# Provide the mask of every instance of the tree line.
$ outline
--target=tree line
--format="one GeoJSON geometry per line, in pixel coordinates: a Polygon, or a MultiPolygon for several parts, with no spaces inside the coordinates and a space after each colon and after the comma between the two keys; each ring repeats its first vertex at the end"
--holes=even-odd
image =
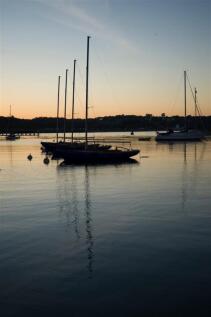
{"type": "MultiPolygon", "coordinates": [[[[164,114],[161,116],[155,116],[148,114],[144,116],[128,115],[122,115],[99,117],[88,119],[88,131],[93,132],[102,131],[106,132],[113,131],[111,132],[120,131],[138,131],[161,130],[180,128],[184,128],[184,117],[180,116],[165,116],[164,114]]],[[[56,125],[57,119],[49,117],[41,117],[30,119],[23,119],[12,117],[0,117],[0,133],[13,132],[15,133],[28,132],[36,133],[34,132],[47,133],[56,132],[56,125]]],[[[187,116],[187,124],[189,128],[197,128],[206,130],[211,132],[211,116],[196,117],[192,116],[187,116]]],[[[74,119],[74,132],[83,132],[84,130],[85,123],[84,119],[74,119]]],[[[70,132],[72,128],[72,119],[66,119],[66,131],[70,132]]],[[[63,132],[64,118],[59,118],[59,132],[63,132]]]]}

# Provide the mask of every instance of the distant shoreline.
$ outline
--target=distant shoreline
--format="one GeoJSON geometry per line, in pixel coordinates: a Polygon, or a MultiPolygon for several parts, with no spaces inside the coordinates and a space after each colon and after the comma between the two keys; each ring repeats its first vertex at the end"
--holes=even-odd
{"type": "MultiPolygon", "coordinates": [[[[174,129],[184,128],[184,116],[173,116],[169,117],[164,115],[160,116],[154,116],[150,114],[146,114],[145,116],[125,115],[110,116],[93,118],[88,119],[88,129],[90,133],[95,132],[129,132],[152,131],[174,129]]],[[[56,133],[56,126],[57,118],[44,117],[29,119],[23,119],[12,117],[0,117],[0,133],[7,133],[11,132],[16,133],[21,133],[25,132],[32,133],[56,133]]],[[[200,129],[211,132],[211,115],[200,117],[188,116],[187,119],[189,128],[200,129]]],[[[85,119],[74,119],[74,132],[79,133],[84,131],[85,119]]],[[[72,119],[66,119],[66,132],[68,133],[72,131],[72,119]]],[[[64,118],[59,118],[59,133],[63,133],[64,118]]]]}

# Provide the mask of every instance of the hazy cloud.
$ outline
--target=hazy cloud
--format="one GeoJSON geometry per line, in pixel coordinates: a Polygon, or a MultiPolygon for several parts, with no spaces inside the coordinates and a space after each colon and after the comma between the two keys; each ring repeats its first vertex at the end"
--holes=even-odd
{"type": "MultiPolygon", "coordinates": [[[[129,51],[131,53],[136,53],[138,50],[133,43],[132,43],[125,37],[116,30],[112,29],[105,23],[104,23],[98,18],[89,12],[88,7],[90,7],[90,1],[86,0],[80,1],[68,0],[32,0],[32,2],[36,2],[42,5],[48,6],[51,10],[51,13],[47,14],[46,18],[50,19],[56,23],[70,27],[86,34],[89,34],[103,38],[104,38],[124,49],[129,51]],[[85,6],[87,9],[86,11],[85,6]]],[[[101,5],[103,10],[110,11],[110,6],[109,1],[104,1],[100,2],[95,0],[96,4],[101,5]]]]}

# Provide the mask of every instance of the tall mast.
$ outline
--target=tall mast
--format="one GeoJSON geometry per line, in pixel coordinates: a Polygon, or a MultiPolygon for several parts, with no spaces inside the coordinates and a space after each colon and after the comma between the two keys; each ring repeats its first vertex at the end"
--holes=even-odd
{"type": "Polygon", "coordinates": [[[73,76],[73,87],[72,102],[72,144],[73,142],[74,126],[74,110],[75,94],[75,72],[76,64],[76,60],[74,60],[73,76]]]}
{"type": "Polygon", "coordinates": [[[87,57],[86,74],[86,105],[85,122],[85,150],[87,149],[88,141],[88,123],[87,125],[88,117],[88,87],[89,71],[89,44],[90,36],[87,36],[87,57]]]}
{"type": "Polygon", "coordinates": [[[64,113],[64,143],[66,139],[66,111],[67,95],[67,81],[68,73],[68,69],[66,69],[65,85],[65,98],[64,113]]]}
{"type": "Polygon", "coordinates": [[[197,90],[195,87],[194,92],[194,96],[195,110],[195,118],[197,114],[197,90]]]}
{"type": "Polygon", "coordinates": [[[12,121],[12,107],[10,103],[10,107],[9,120],[9,130],[11,135],[11,129],[12,123],[11,125],[12,121]]]}
{"type": "Polygon", "coordinates": [[[187,75],[185,70],[184,72],[184,110],[185,124],[185,129],[187,129],[187,106],[186,101],[187,103],[186,98],[186,77],[187,75]]]}
{"type": "Polygon", "coordinates": [[[57,119],[56,134],[56,140],[58,144],[58,140],[59,126],[59,110],[60,94],[60,80],[61,76],[58,76],[58,89],[57,104],[57,119]]]}

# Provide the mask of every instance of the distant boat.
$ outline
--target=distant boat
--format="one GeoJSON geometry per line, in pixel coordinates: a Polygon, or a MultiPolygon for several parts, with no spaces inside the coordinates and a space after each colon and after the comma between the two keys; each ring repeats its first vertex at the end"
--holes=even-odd
{"type": "MultiPolygon", "coordinates": [[[[200,141],[205,138],[204,134],[202,131],[194,129],[190,129],[188,128],[187,119],[187,115],[186,96],[186,86],[187,74],[185,70],[184,72],[184,100],[185,120],[185,128],[177,131],[170,129],[166,132],[157,132],[156,141],[200,141]]],[[[195,94],[195,117],[196,115],[196,111],[197,105],[196,96],[195,94]]],[[[196,95],[196,90],[195,89],[195,93],[196,95]]]]}
{"type": "Polygon", "coordinates": [[[88,145],[88,103],[89,71],[89,45],[90,35],[87,38],[87,52],[86,75],[86,108],[85,117],[85,144],[84,149],[75,150],[75,149],[58,150],[58,154],[63,158],[66,163],[86,163],[90,162],[95,163],[103,163],[114,162],[127,161],[132,157],[138,154],[140,151],[136,149],[116,148],[107,149],[103,149],[99,147],[90,149],[88,145]]]}
{"type": "MultiPolygon", "coordinates": [[[[10,141],[14,141],[21,138],[20,137],[20,136],[12,132],[11,132],[7,135],[6,136],[6,140],[10,141]]],[[[10,112],[9,127],[10,132],[11,131],[12,121],[11,123],[12,119],[11,104],[10,106],[10,112]]]]}
{"type": "Polygon", "coordinates": [[[144,137],[139,137],[138,140],[141,141],[150,141],[151,139],[151,137],[143,136],[144,137]]]}
{"type": "Polygon", "coordinates": [[[21,136],[11,133],[6,136],[6,140],[13,141],[21,138],[19,137],[21,136]]]}
{"type": "Polygon", "coordinates": [[[159,132],[156,137],[156,141],[202,141],[200,140],[204,139],[204,133],[198,130],[194,130],[186,129],[188,130],[184,130],[176,131],[170,130],[166,132],[159,132]]]}

